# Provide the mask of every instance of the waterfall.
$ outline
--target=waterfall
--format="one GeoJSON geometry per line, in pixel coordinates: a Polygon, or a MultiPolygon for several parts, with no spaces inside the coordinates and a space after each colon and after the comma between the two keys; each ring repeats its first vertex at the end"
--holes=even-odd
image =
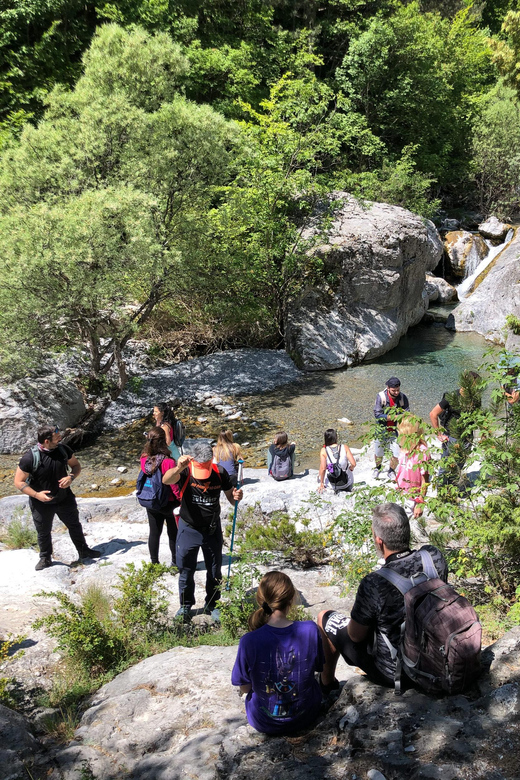
{"type": "Polygon", "coordinates": [[[491,249],[484,259],[478,262],[477,252],[472,250],[468,256],[466,263],[466,275],[463,281],[457,287],[459,302],[473,292],[473,284],[478,277],[495,259],[509,243],[512,239],[514,234],[514,230],[510,229],[507,234],[504,242],[497,246],[492,246],[490,242],[486,240],[486,242],[491,249]]]}

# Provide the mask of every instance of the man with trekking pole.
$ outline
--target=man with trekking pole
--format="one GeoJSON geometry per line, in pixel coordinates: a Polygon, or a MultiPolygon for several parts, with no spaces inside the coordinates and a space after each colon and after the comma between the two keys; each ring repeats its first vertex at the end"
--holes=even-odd
{"type": "Polygon", "coordinates": [[[176,616],[186,622],[191,620],[192,608],[195,604],[195,574],[199,549],[202,549],[206,570],[206,594],[203,613],[210,615],[214,621],[220,622],[220,610],[215,606],[220,597],[223,537],[220,514],[220,496],[223,491],[230,504],[236,506],[243,496],[242,490],[233,487],[229,474],[223,467],[213,463],[213,449],[207,441],[197,441],[191,448],[192,455],[182,455],[175,468],[168,470],[163,477],[163,484],[180,484],[181,504],[176,547],[176,563],[179,570],[179,593],[180,607],[176,616]]]}

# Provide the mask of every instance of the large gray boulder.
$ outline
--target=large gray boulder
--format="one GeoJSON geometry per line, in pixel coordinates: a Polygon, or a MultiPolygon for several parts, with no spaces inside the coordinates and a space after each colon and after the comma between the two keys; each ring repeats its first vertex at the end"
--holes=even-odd
{"type": "Polygon", "coordinates": [[[188,777],[198,780],[307,780],[377,777],[376,770],[389,779],[445,778],[451,780],[518,780],[520,697],[518,686],[520,627],[489,648],[483,658],[488,669],[467,696],[433,697],[412,689],[397,698],[392,691],[373,684],[341,662],[336,674],[345,684],[333,708],[318,717],[316,726],[304,735],[291,738],[264,737],[248,727],[243,705],[230,683],[230,673],[236,654],[236,647],[177,648],[144,661],[115,678],[92,696],[72,743],[52,751],[64,780],[76,780],[81,767],[87,767],[96,780],[111,780],[122,775],[132,780],[181,780],[188,777]]]}
{"type": "Polygon", "coordinates": [[[484,222],[480,224],[478,228],[480,233],[485,237],[495,241],[500,241],[504,239],[511,228],[511,225],[500,221],[495,216],[491,216],[484,222]]]}
{"type": "Polygon", "coordinates": [[[428,306],[428,296],[424,293],[425,273],[435,268],[443,252],[442,242],[433,223],[397,206],[375,203],[362,204],[346,193],[334,193],[333,197],[341,203],[334,216],[326,243],[317,249],[324,261],[323,278],[327,280],[316,286],[309,286],[293,305],[289,313],[286,334],[289,354],[296,356],[304,368],[315,370],[340,368],[382,355],[395,346],[410,326],[420,321],[428,306]]]}
{"type": "Polygon", "coordinates": [[[0,387],[0,453],[16,453],[22,451],[35,442],[37,429],[47,423],[56,425],[62,428],[74,426],[85,413],[86,409],[81,393],[75,385],[57,374],[50,374],[45,377],[35,378],[28,378],[18,384],[7,387],[0,387]]]}
{"type": "Polygon", "coordinates": [[[453,311],[449,326],[458,331],[475,331],[489,340],[499,344],[504,344],[506,336],[504,327],[507,314],[520,315],[520,236],[517,231],[513,239],[476,280],[468,295],[453,311]]]}
{"type": "Polygon", "coordinates": [[[489,252],[489,247],[481,236],[467,231],[460,230],[447,233],[445,237],[445,248],[449,263],[452,275],[461,279],[471,274],[485,257],[489,252]]]}
{"type": "Polygon", "coordinates": [[[429,298],[430,302],[435,302],[441,305],[447,304],[457,300],[457,292],[456,288],[449,284],[446,280],[441,277],[437,277],[430,274],[426,274],[425,291],[429,298]]]}

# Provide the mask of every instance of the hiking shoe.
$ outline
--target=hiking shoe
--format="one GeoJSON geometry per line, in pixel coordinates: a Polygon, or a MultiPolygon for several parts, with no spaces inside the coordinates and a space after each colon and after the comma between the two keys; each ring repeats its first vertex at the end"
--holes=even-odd
{"type": "Polygon", "coordinates": [[[340,685],[339,681],[335,678],[333,680],[330,684],[325,685],[322,681],[320,673],[319,678],[319,683],[322,694],[325,697],[329,696],[333,691],[340,689],[340,685]]]}
{"type": "Polygon", "coordinates": [[[207,607],[205,607],[203,611],[203,614],[208,615],[211,617],[212,621],[219,623],[221,622],[221,614],[220,609],[216,608],[211,609],[207,607]]]}
{"type": "Polygon", "coordinates": [[[381,470],[380,471],[380,467],[375,467],[372,473],[372,477],[377,480],[379,478],[381,470]]]}
{"type": "Polygon", "coordinates": [[[175,615],[175,619],[181,619],[183,623],[189,623],[191,620],[191,607],[188,605],[184,605],[179,608],[175,615]]]}
{"type": "Polygon", "coordinates": [[[396,479],[396,473],[394,469],[390,468],[389,468],[387,472],[387,476],[389,480],[395,481],[396,479]]]}
{"type": "Polygon", "coordinates": [[[35,571],[40,571],[44,569],[52,566],[52,559],[49,557],[41,557],[35,567],[35,571]]]}
{"type": "Polygon", "coordinates": [[[100,551],[89,548],[87,548],[81,552],[79,556],[80,560],[88,559],[91,558],[93,559],[100,558],[102,554],[100,551]]]}

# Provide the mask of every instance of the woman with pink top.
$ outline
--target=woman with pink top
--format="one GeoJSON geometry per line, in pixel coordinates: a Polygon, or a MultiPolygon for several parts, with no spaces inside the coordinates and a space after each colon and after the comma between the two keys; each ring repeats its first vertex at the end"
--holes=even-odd
{"type": "MultiPolygon", "coordinates": [[[[149,533],[148,544],[150,556],[152,563],[159,563],[159,545],[164,523],[166,524],[171,554],[171,566],[175,566],[175,555],[177,531],[177,522],[174,511],[180,504],[180,491],[178,483],[171,486],[171,495],[167,505],[158,510],[146,508],[149,525],[149,533]]],[[[167,443],[164,429],[158,426],[151,429],[147,436],[147,441],[141,456],[141,469],[146,475],[152,476],[159,467],[162,474],[171,469],[176,467],[176,462],[171,456],[167,443]]]]}
{"type": "Polygon", "coordinates": [[[397,426],[398,432],[398,442],[401,449],[396,472],[396,480],[398,489],[406,494],[406,498],[412,503],[414,519],[423,514],[424,499],[428,484],[428,476],[427,463],[430,459],[427,445],[423,438],[424,430],[420,419],[410,414],[405,414],[397,426]]]}

